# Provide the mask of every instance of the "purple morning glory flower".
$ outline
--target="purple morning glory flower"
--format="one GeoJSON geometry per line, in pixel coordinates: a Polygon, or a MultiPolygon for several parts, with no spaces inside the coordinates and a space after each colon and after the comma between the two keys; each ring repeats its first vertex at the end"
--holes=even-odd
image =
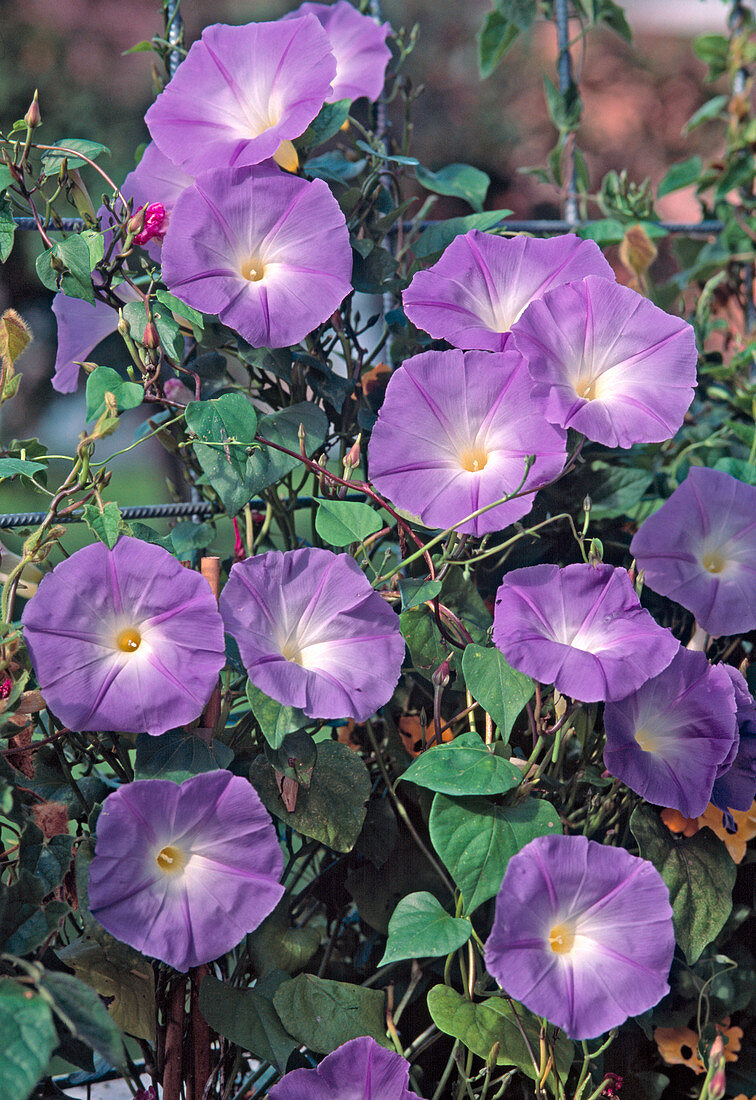
{"type": "Polygon", "coordinates": [[[669,990],[667,978],[674,951],[673,917],[667,888],[655,866],[621,848],[607,847],[578,836],[539,836],[510,859],[497,899],[493,927],[485,948],[486,967],[505,992],[576,1039],[593,1038],[654,1006],[669,990]]]}
{"type": "Polygon", "coordinates": [[[297,1069],[286,1074],[268,1093],[270,1100],[342,1100],[413,1100],[415,1094],[408,1089],[409,1064],[399,1053],[382,1047],[371,1037],[359,1037],[346,1042],[322,1060],[316,1069],[297,1069]]]}
{"type": "Polygon", "coordinates": [[[399,677],[405,650],[397,616],[374,590],[352,557],[323,549],[307,548],[285,552],[268,552],[234,565],[220,598],[220,609],[228,632],[235,638],[251,683],[284,705],[300,708],[311,718],[352,718],[362,722],[390,699],[399,677]]]}
{"type": "Polygon", "coordinates": [[[212,169],[253,165],[275,156],[281,144],[302,134],[330,94],[336,64],[327,35],[313,14],[286,21],[253,23],[243,26],[212,25],[204,30],[173,77],[144,116],[153,139],[168,158],[194,176],[212,169]]]}
{"type": "Polygon", "coordinates": [[[229,169],[205,174],[181,194],[173,211],[162,251],[163,277],[168,289],[194,308],[215,315],[255,347],[283,347],[295,344],[334,312],[351,288],[352,254],[344,216],[326,184],[321,179],[309,182],[265,165],[244,169],[229,169]]]}
{"type": "Polygon", "coordinates": [[[749,810],[756,796],[756,704],[748,689],[746,681],[740,672],[731,666],[723,665],[724,670],[730,678],[735,693],[737,733],[731,752],[718,769],[711,796],[711,802],[727,814],[733,810],[740,811],[749,810]]]}
{"type": "Polygon", "coordinates": [[[673,635],[655,622],[649,612],[642,608],[626,570],[606,565],[572,564],[561,569],[555,565],[540,565],[518,569],[506,574],[497,593],[494,617],[493,640],[510,665],[545,684],[553,684],[563,694],[584,702],[621,699],[668,665],[680,647],[673,635]]]}
{"type": "Polygon", "coordinates": [[[80,549],[45,576],[22,614],[26,644],[45,702],[62,722],[74,730],[141,731],[158,734],[196,719],[209,699],[225,660],[222,621],[208,583],[200,574],[184,568],[164,548],[122,535],[111,551],[100,541],[80,549]]]}
{"type": "MultiPolygon", "coordinates": [[[[57,324],[57,350],[52,385],[57,392],[64,393],[74,392],[78,388],[80,369],[79,363],[86,361],[98,344],[116,331],[119,318],[117,310],[105,303],[98,301],[93,305],[85,300],[71,297],[59,292],[53,299],[52,308],[57,324]]],[[[138,296],[127,284],[122,284],[114,291],[121,302],[137,300],[138,296]]]]}
{"type": "Polygon", "coordinates": [[[709,802],[719,766],[728,756],[736,737],[735,698],[731,680],[722,665],[711,666],[702,652],[681,648],[669,665],[626,697],[606,704],[604,712],[606,739],[604,762],[609,772],[650,803],[679,810],[686,817],[696,817],[703,813],[709,802]]]}
{"type": "Polygon", "coordinates": [[[559,474],[565,464],[565,433],[548,424],[530,399],[532,385],[524,359],[515,351],[496,353],[454,350],[430,351],[407,360],[393,373],[369,443],[370,480],[396,505],[420,516],[426,527],[448,528],[478,509],[518,490],[524,478],[528,455],[536,456],[523,487],[531,491],[460,525],[459,530],[477,535],[501,530],[530,511],[536,489],[559,474]]]}
{"type": "Polygon", "coordinates": [[[115,938],[182,971],[217,958],[233,948],[273,910],[285,891],[279,882],[284,862],[271,819],[249,781],[223,770],[198,774],[179,785],[167,780],[135,780],[106,797],[98,819],[95,855],[89,869],[89,901],[92,914],[115,938]]]}
{"type": "Polygon", "coordinates": [[[327,33],[336,62],[336,74],[332,83],[332,90],[325,102],[334,102],[344,99],[353,100],[363,96],[376,101],[383,89],[386,66],[392,54],[385,41],[391,30],[390,23],[379,24],[367,14],[362,14],[347,0],[338,0],[332,4],[306,2],[293,12],[283,16],[284,20],[312,13],[327,33]]]}
{"type": "Polygon", "coordinates": [[[542,402],[545,415],[552,423],[579,431],[589,439],[611,447],[629,448],[636,443],[661,442],[676,434],[691,403],[696,382],[697,354],[692,326],[668,314],[631,289],[594,275],[580,281],[557,287],[530,304],[517,323],[513,336],[517,347],[527,359],[535,383],[533,398],[542,402]]]}
{"type": "Polygon", "coordinates": [[[578,238],[571,234],[545,239],[521,237],[506,238],[473,230],[455,238],[435,264],[426,270],[417,272],[403,295],[405,312],[412,322],[435,338],[441,338],[458,348],[500,351],[507,346],[511,329],[527,306],[553,287],[591,274],[613,281],[614,273],[595,242],[578,238]]]}
{"type": "Polygon", "coordinates": [[[692,466],[687,477],[660,509],[647,519],[633,538],[630,548],[645,576],[645,583],[654,591],[670,598],[691,612],[704,630],[714,636],[737,634],[753,630],[756,623],[756,489],[722,471],[692,466]]]}

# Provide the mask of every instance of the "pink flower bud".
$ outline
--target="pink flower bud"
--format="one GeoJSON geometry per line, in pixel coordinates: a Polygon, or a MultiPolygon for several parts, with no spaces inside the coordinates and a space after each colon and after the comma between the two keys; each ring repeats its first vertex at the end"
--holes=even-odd
{"type": "Polygon", "coordinates": [[[150,321],[146,324],[141,341],[142,345],[149,349],[157,349],[160,345],[160,339],[157,328],[154,323],[150,321]]]}
{"type": "Polygon", "coordinates": [[[161,242],[165,236],[168,226],[169,216],[163,204],[157,202],[149,204],[136,213],[129,223],[129,228],[132,222],[139,214],[143,214],[143,224],[141,228],[137,228],[134,238],[134,243],[140,246],[147,244],[150,240],[155,239],[161,242]]]}
{"type": "Polygon", "coordinates": [[[449,662],[446,658],[433,673],[432,677],[432,681],[435,687],[446,687],[450,680],[450,666],[449,662]]]}
{"type": "Polygon", "coordinates": [[[726,1088],[725,1071],[725,1044],[722,1034],[718,1034],[711,1046],[708,1059],[711,1076],[709,1082],[709,1094],[710,1100],[721,1100],[725,1093],[726,1088]]]}
{"type": "Polygon", "coordinates": [[[31,103],[24,117],[24,121],[27,127],[32,130],[38,127],[41,122],[41,114],[38,102],[38,91],[35,89],[34,95],[31,103]]]}
{"type": "Polygon", "coordinates": [[[344,467],[350,470],[359,465],[360,457],[361,433],[360,433],[343,460],[344,467]]]}
{"type": "Polygon", "coordinates": [[[130,218],[127,223],[127,233],[132,237],[140,233],[144,227],[145,213],[146,207],[143,206],[138,209],[130,218]]]}

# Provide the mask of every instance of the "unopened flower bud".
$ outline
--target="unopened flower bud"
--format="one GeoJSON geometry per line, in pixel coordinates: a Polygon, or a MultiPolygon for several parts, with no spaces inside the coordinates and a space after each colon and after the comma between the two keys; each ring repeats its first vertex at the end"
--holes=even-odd
{"type": "Polygon", "coordinates": [[[145,218],[145,211],[146,207],[142,206],[129,219],[127,223],[127,234],[133,237],[140,233],[144,226],[145,218]]]}
{"type": "Polygon", "coordinates": [[[360,457],[361,433],[360,433],[343,460],[344,467],[349,470],[353,469],[359,465],[360,457]]]}
{"type": "Polygon", "coordinates": [[[67,173],[66,193],[82,218],[90,225],[97,226],[96,214],[94,206],[86,188],[77,169],[69,169],[67,173]]]}
{"type": "Polygon", "coordinates": [[[130,336],[130,325],[124,316],[122,311],[119,310],[119,319],[117,327],[117,331],[122,337],[126,338],[130,336]]]}
{"type": "Polygon", "coordinates": [[[158,331],[154,323],[150,320],[146,325],[142,337],[141,342],[144,347],[153,350],[159,348],[160,344],[160,339],[158,331]]]}
{"type": "Polygon", "coordinates": [[[37,128],[41,123],[41,114],[38,102],[38,90],[35,89],[34,95],[31,103],[24,117],[24,122],[28,129],[32,130],[37,128]]]}
{"type": "Polygon", "coordinates": [[[435,687],[446,687],[450,680],[450,665],[448,659],[445,659],[432,674],[432,681],[435,687]]]}
{"type": "Polygon", "coordinates": [[[725,1074],[725,1046],[723,1036],[718,1034],[709,1050],[709,1100],[720,1100],[724,1096],[726,1087],[725,1074]]]}
{"type": "Polygon", "coordinates": [[[603,544],[600,539],[592,538],[589,545],[588,556],[589,564],[600,564],[603,560],[603,544]]]}

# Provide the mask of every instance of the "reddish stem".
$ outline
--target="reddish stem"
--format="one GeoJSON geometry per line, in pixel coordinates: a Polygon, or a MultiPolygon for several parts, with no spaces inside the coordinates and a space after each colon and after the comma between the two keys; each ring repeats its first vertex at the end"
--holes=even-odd
{"type": "Polygon", "coordinates": [[[183,1076],[183,1046],[185,1010],[186,977],[177,976],[171,986],[168,1001],[168,1018],[166,1023],[162,1100],[181,1100],[181,1091],[183,1076]]]}
{"type": "Polygon", "coordinates": [[[203,1100],[207,1083],[211,1075],[211,1031],[199,1009],[199,992],[202,981],[209,972],[207,964],[191,969],[191,990],[190,1013],[192,1032],[193,1064],[193,1088],[191,1100],[203,1100]]]}

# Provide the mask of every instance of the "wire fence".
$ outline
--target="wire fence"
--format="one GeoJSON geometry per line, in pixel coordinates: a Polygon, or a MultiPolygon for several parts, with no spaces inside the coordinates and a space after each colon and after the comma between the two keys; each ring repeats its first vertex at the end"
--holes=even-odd
{"type": "MultiPolygon", "coordinates": [[[[579,217],[574,142],[568,152],[569,160],[562,218],[511,220],[502,216],[501,225],[512,231],[546,236],[578,229],[585,223],[579,217]]],[[[121,514],[125,521],[174,517],[189,517],[197,521],[204,516],[209,517],[222,511],[220,507],[198,498],[186,502],[120,508],[121,514]]],[[[559,90],[564,97],[574,82],[569,30],[570,0],[554,0],[554,14],[558,45],[557,68],[559,90]]],[[[170,46],[166,61],[169,76],[173,76],[180,62],[184,28],[179,0],[164,0],[165,36],[170,46]]],[[[698,222],[681,222],[659,221],[653,223],[666,234],[691,237],[705,237],[715,235],[723,229],[723,223],[717,219],[703,219],[698,222]]],[[[754,278],[753,264],[743,266],[742,274],[748,329],[756,325],[756,305],[753,294],[754,278]]],[[[0,514],[0,529],[38,525],[44,521],[45,512],[0,514]]],[[[730,0],[727,25],[731,31],[736,31],[743,21],[746,9],[743,0],[730,0]]],[[[62,218],[54,228],[67,232],[77,232],[86,227],[81,218],[62,218]]],[[[744,91],[749,75],[748,69],[742,66],[735,74],[732,89],[734,94],[744,91]]],[[[386,105],[381,96],[377,105],[377,124],[382,135],[386,130],[386,105]]],[[[15,217],[15,226],[20,231],[37,230],[37,225],[32,217],[15,217]]],[[[382,18],[379,0],[370,0],[370,13],[378,22],[382,18]]],[[[60,518],[59,522],[70,523],[83,521],[83,514],[78,511],[60,518]]],[[[252,508],[265,506],[263,501],[251,500],[252,508]]],[[[309,498],[302,498],[303,506],[309,505],[309,498]]]]}

